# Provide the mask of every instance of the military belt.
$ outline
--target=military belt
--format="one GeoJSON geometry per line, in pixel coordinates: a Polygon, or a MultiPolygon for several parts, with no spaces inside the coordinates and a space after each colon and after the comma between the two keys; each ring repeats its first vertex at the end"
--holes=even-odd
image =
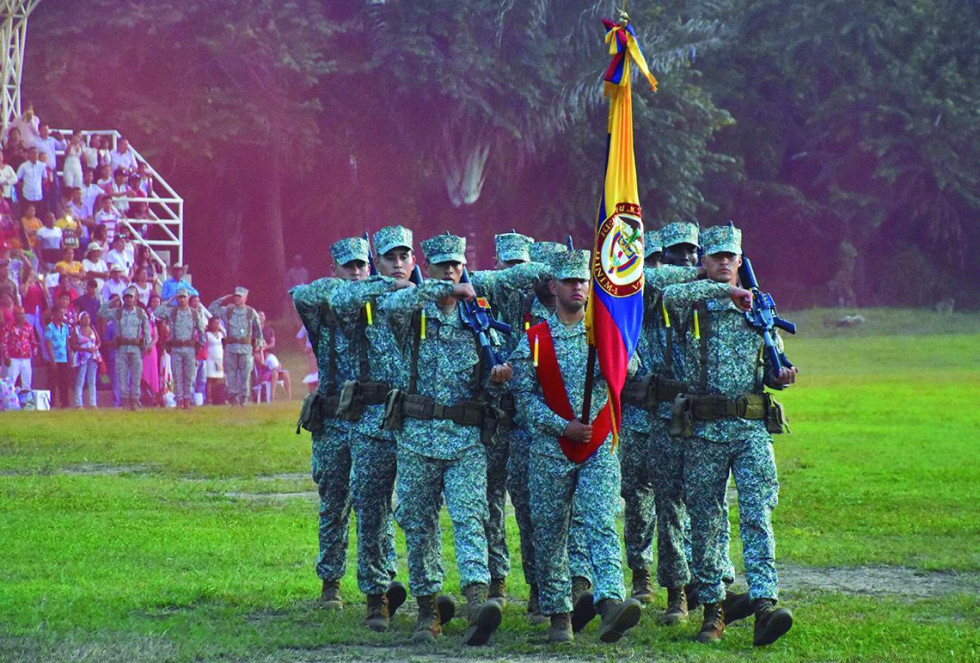
{"type": "Polygon", "coordinates": [[[131,340],[130,339],[118,338],[117,341],[117,345],[122,346],[139,346],[140,344],[139,339],[135,339],[131,340]]]}
{"type": "Polygon", "coordinates": [[[403,404],[403,415],[409,417],[424,420],[438,419],[451,420],[460,425],[469,426],[482,426],[486,404],[476,401],[462,401],[450,406],[437,403],[433,398],[416,394],[405,394],[403,404]]]}
{"type": "Polygon", "coordinates": [[[692,396],[692,413],[695,420],[714,420],[735,417],[753,420],[765,419],[769,401],[768,395],[760,394],[743,394],[734,399],[719,395],[692,396]]]}
{"type": "Polygon", "coordinates": [[[226,337],[225,342],[227,344],[251,344],[251,339],[247,337],[226,337]]]}
{"type": "Polygon", "coordinates": [[[671,402],[680,394],[685,394],[690,390],[687,383],[660,376],[648,375],[640,379],[632,381],[624,387],[622,394],[622,401],[639,408],[652,411],[658,408],[660,403],[671,402]]]}
{"type": "Polygon", "coordinates": [[[169,343],[174,347],[194,347],[196,342],[192,339],[190,340],[173,340],[169,343]]]}

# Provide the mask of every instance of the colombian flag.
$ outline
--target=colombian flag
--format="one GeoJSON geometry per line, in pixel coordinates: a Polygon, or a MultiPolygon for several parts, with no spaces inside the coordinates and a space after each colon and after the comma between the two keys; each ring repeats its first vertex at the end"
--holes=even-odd
{"type": "Polygon", "coordinates": [[[617,444],[621,413],[620,395],[626,379],[628,363],[636,348],[642,324],[643,306],[643,228],[638,197],[633,141],[630,72],[631,63],[635,63],[656,92],[657,84],[645,61],[628,20],[621,24],[603,20],[612,61],[604,77],[604,91],[610,102],[607,143],[607,156],[604,186],[596,217],[590,293],[586,322],[589,346],[594,347],[601,371],[608,385],[608,397],[612,412],[613,447],[617,444]]]}

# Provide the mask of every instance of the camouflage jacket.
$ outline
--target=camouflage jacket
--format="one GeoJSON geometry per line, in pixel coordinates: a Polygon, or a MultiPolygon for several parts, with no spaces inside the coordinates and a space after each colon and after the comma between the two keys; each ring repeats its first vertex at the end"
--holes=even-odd
{"type": "Polygon", "coordinates": [[[139,340],[142,347],[146,347],[150,342],[152,332],[147,314],[141,307],[137,306],[127,310],[124,306],[110,307],[108,302],[104,302],[97,313],[100,318],[116,322],[117,338],[128,341],[135,341],[139,340]]]}
{"type": "Polygon", "coordinates": [[[172,329],[172,340],[187,342],[199,340],[199,336],[205,332],[205,319],[197,310],[189,307],[185,309],[165,304],[155,309],[154,314],[158,319],[166,320],[172,329]]]}
{"type": "MultiPolygon", "coordinates": [[[[744,394],[764,392],[765,367],[762,358],[763,341],[760,334],[749,326],[744,314],[729,299],[731,288],[728,284],[708,281],[697,281],[667,287],[663,292],[664,303],[675,324],[675,343],[682,357],[676,368],[677,377],[690,383],[693,393],[720,394],[732,399],[744,394]],[[703,300],[706,305],[709,319],[698,323],[698,335],[707,333],[707,364],[705,373],[706,383],[704,390],[700,385],[702,374],[700,341],[696,336],[693,319],[695,306],[703,300]]],[[[696,421],[694,434],[713,441],[725,441],[743,438],[752,433],[765,433],[765,421],[737,418],[727,418],[710,421],[696,421]]],[[[778,346],[782,347],[782,339],[777,334],[773,337],[778,346]]]]}
{"type": "Polygon", "coordinates": [[[222,321],[227,335],[226,337],[225,352],[232,354],[252,354],[254,350],[259,350],[265,346],[257,311],[253,308],[246,305],[239,307],[232,305],[223,306],[220,299],[212,303],[209,307],[211,314],[217,317],[222,321]],[[231,339],[244,339],[248,342],[235,342],[231,339]]]}

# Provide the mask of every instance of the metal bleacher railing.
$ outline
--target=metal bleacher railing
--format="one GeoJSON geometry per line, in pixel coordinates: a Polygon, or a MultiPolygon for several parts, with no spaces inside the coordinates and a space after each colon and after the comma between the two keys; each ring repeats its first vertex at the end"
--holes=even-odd
{"type": "MultiPolygon", "coordinates": [[[[162,268],[177,263],[183,263],[183,200],[174,190],[152,167],[149,163],[130,143],[130,148],[140,163],[146,163],[153,183],[150,197],[122,197],[115,200],[131,203],[147,203],[147,218],[129,218],[124,214],[120,214],[119,226],[127,229],[133,241],[146,247],[152,260],[162,268]]],[[[89,136],[96,135],[101,137],[105,147],[105,140],[109,141],[109,149],[115,150],[121,134],[114,130],[87,130],[81,132],[87,141],[89,136]]],[[[67,130],[58,130],[63,137],[70,136],[72,132],[67,130]]],[[[59,164],[64,152],[58,149],[59,164]]],[[[57,176],[62,177],[62,171],[58,169],[57,176]]]]}

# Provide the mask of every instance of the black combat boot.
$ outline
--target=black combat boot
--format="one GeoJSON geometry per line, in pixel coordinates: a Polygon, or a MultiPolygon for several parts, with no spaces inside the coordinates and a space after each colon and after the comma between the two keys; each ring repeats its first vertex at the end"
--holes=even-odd
{"type": "Polygon", "coordinates": [[[591,584],[589,580],[581,576],[574,576],[572,579],[572,597],[573,607],[571,619],[573,632],[580,632],[597,615],[594,604],[594,598],[591,588],[591,584]]]}
{"type": "Polygon", "coordinates": [[[776,600],[769,598],[759,598],[754,603],[755,613],[754,646],[764,646],[772,643],[789,631],[793,623],[792,613],[787,608],[776,608],[776,600]]]}
{"type": "Polygon", "coordinates": [[[440,622],[442,626],[447,625],[455,615],[456,611],[456,607],[455,603],[451,597],[446,595],[437,595],[436,600],[440,622]]]}
{"type": "Polygon", "coordinates": [[[687,603],[688,610],[692,611],[700,605],[700,601],[698,597],[697,587],[698,587],[696,582],[692,581],[684,586],[684,591],[687,603]]]}
{"type": "Polygon", "coordinates": [[[601,600],[597,607],[599,613],[602,617],[599,636],[600,640],[605,643],[617,642],[627,631],[637,625],[640,618],[642,609],[640,602],[633,598],[629,598],[624,601],[610,598],[601,600]]]}
{"type": "Polygon", "coordinates": [[[487,599],[488,586],[482,583],[473,583],[464,588],[464,595],[467,601],[466,610],[468,626],[462,640],[463,645],[476,646],[485,644],[500,625],[502,618],[501,606],[495,601],[487,599]]]}
{"type": "Polygon", "coordinates": [[[682,586],[675,588],[668,588],[667,605],[665,612],[661,616],[660,620],[663,625],[673,626],[687,621],[688,617],[688,609],[687,596],[682,586]]]}
{"type": "Polygon", "coordinates": [[[507,603],[506,590],[506,578],[492,578],[489,587],[488,594],[488,598],[497,602],[501,608],[505,607],[507,603]]]}
{"type": "Polygon", "coordinates": [[[654,589],[650,572],[644,567],[631,569],[632,577],[632,597],[641,603],[648,604],[654,602],[654,589]]]}
{"type": "Polygon", "coordinates": [[[441,632],[441,623],[435,595],[417,596],[418,616],[411,642],[418,644],[434,644],[441,632]]]}
{"type": "Polygon", "coordinates": [[[529,585],[529,595],[526,614],[531,625],[538,625],[546,622],[550,619],[541,613],[538,588],[536,584],[529,585]]]}
{"type": "Polygon", "coordinates": [[[390,619],[389,605],[385,594],[372,594],[367,596],[367,615],[365,620],[365,624],[369,629],[380,632],[388,630],[390,619]]]}
{"type": "Polygon", "coordinates": [[[340,590],[340,580],[328,580],[324,579],[322,584],[321,597],[320,599],[322,604],[326,609],[333,610],[342,609],[344,605],[343,599],[340,590]]]}
{"type": "Polygon", "coordinates": [[[388,587],[385,593],[389,618],[393,618],[397,610],[405,601],[407,597],[407,591],[403,584],[397,581],[392,581],[388,587]]]}
{"type": "Polygon", "coordinates": [[[726,598],[722,604],[727,625],[739,620],[744,619],[753,614],[754,609],[748,593],[735,593],[730,591],[726,593],[726,598]]]}
{"type": "Polygon", "coordinates": [[[564,644],[573,642],[574,638],[571,622],[571,616],[569,612],[555,614],[550,617],[549,644],[564,644]]]}
{"type": "Polygon", "coordinates": [[[697,641],[703,643],[712,643],[720,641],[724,633],[725,629],[724,612],[721,603],[711,603],[709,604],[704,604],[704,615],[702,628],[696,637],[697,641]]]}

